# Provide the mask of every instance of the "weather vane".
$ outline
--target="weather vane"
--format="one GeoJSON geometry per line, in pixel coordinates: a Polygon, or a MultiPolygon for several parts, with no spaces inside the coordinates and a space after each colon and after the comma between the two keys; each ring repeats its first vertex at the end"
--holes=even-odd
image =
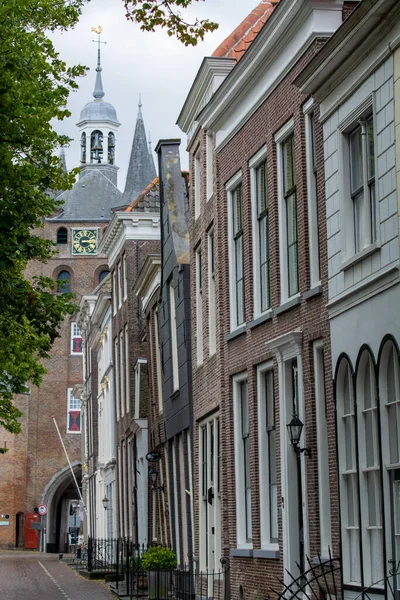
{"type": "Polygon", "coordinates": [[[97,34],[99,39],[91,41],[96,42],[97,40],[98,45],[98,50],[100,50],[100,45],[101,43],[106,44],[106,42],[100,40],[100,36],[103,30],[103,29],[100,24],[96,27],[91,27],[91,31],[97,34]]]}

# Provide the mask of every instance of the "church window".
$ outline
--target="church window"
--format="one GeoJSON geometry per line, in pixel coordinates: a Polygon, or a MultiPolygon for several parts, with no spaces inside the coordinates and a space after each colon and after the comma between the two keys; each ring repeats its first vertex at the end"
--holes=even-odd
{"type": "Polygon", "coordinates": [[[102,162],[103,154],[103,133],[99,130],[94,130],[91,135],[91,163],[95,162],[100,163],[102,162]]]}
{"type": "Polygon", "coordinates": [[[84,131],[81,136],[81,163],[86,163],[86,134],[84,131]]]}
{"type": "Polygon", "coordinates": [[[110,164],[114,164],[115,156],[115,136],[113,132],[109,132],[108,137],[108,163],[110,164]]]}
{"type": "Polygon", "coordinates": [[[108,270],[104,270],[100,272],[99,279],[99,283],[100,283],[109,275],[109,271],[108,270]]]}
{"type": "Polygon", "coordinates": [[[57,288],[57,292],[60,293],[67,293],[71,292],[71,276],[69,272],[65,270],[63,270],[58,274],[57,281],[58,283],[57,288]]]}
{"type": "Polygon", "coordinates": [[[68,233],[66,228],[65,227],[61,227],[57,232],[57,244],[67,244],[68,240],[68,233]]]}
{"type": "Polygon", "coordinates": [[[68,388],[68,404],[67,433],[81,433],[81,401],[73,396],[73,388],[68,388]]]}

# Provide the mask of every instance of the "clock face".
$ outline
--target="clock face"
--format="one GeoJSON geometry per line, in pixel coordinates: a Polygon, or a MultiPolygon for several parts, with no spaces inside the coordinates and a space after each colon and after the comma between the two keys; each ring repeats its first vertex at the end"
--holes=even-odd
{"type": "Polygon", "coordinates": [[[72,254],[77,255],[91,255],[96,254],[97,250],[97,229],[73,229],[72,246],[72,254]]]}

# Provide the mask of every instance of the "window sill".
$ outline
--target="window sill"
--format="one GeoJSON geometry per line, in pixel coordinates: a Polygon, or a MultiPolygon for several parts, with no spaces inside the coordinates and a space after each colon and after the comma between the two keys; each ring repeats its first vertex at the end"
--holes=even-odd
{"type": "Polygon", "coordinates": [[[230,334],[225,335],[225,341],[228,342],[246,333],[246,325],[244,324],[229,333],[230,334]]]}
{"type": "Polygon", "coordinates": [[[341,262],[341,270],[345,271],[346,270],[361,261],[365,258],[369,256],[379,250],[381,246],[379,241],[372,244],[365,248],[360,252],[346,260],[341,262]]]}
{"type": "Polygon", "coordinates": [[[236,549],[231,549],[230,554],[230,556],[234,557],[243,558],[252,558],[253,556],[253,549],[249,548],[250,549],[246,549],[234,548],[236,549]]]}
{"type": "Polygon", "coordinates": [[[280,558],[280,556],[279,549],[258,549],[253,551],[253,557],[255,558],[268,559],[274,559],[276,560],[280,558]]]}
{"type": "Polygon", "coordinates": [[[279,306],[273,309],[273,313],[275,317],[301,304],[301,298],[300,294],[298,294],[285,302],[279,306]]]}
{"type": "Polygon", "coordinates": [[[322,284],[318,284],[308,290],[303,294],[303,299],[308,300],[316,296],[318,296],[322,294],[322,284]]]}
{"type": "Polygon", "coordinates": [[[169,396],[169,400],[173,400],[180,396],[180,390],[178,389],[176,390],[169,396]]]}
{"type": "Polygon", "coordinates": [[[272,309],[270,309],[252,321],[248,323],[247,327],[250,329],[254,328],[263,323],[267,322],[271,320],[273,316],[272,309]]]}

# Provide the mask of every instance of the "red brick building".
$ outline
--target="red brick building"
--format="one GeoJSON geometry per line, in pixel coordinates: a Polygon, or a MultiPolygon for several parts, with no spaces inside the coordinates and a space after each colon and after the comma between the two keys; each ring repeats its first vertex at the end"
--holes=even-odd
{"type": "Polygon", "coordinates": [[[195,549],[203,569],[215,569],[223,556],[230,559],[231,597],[257,599],[280,587],[278,577],[287,583],[324,557],[339,553],[335,430],[327,298],[327,241],[325,212],[323,142],[318,106],[293,85],[295,78],[342,22],[344,2],[262,2],[209,59],[205,57],[177,122],[188,137],[191,171],[191,269],[195,511],[195,549]],[[291,444],[286,426],[298,424],[299,418],[304,426],[299,442],[291,444]]]}

